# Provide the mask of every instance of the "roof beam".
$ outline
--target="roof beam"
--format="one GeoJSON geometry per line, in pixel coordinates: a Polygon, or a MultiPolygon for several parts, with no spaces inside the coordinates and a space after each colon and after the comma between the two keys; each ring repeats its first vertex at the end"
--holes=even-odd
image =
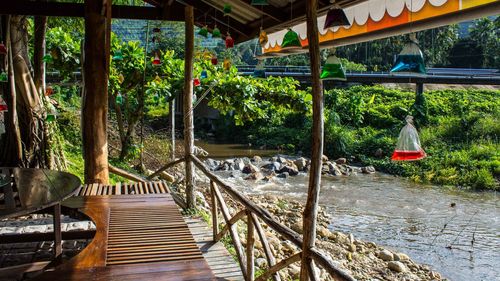
{"type": "MultiPolygon", "coordinates": [[[[84,17],[84,5],[79,3],[47,2],[42,3],[24,0],[18,0],[14,1],[8,1],[0,5],[0,14],[26,15],[31,16],[43,16],[66,17],[84,17]]],[[[184,14],[181,5],[172,5],[170,10],[167,14],[162,8],[134,6],[114,5],[112,7],[112,18],[130,19],[157,20],[184,21],[184,14]]]]}

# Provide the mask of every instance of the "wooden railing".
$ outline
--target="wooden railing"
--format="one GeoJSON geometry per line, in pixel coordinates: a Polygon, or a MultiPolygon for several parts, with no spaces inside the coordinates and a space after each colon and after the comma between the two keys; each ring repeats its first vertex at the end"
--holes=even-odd
{"type": "MultiPolygon", "coordinates": [[[[292,264],[301,261],[302,257],[303,240],[301,235],[283,224],[277,221],[270,212],[254,203],[247,197],[225,182],[209,170],[200,159],[192,155],[190,158],[193,164],[209,178],[210,182],[211,212],[212,219],[213,235],[214,241],[219,241],[229,232],[243,276],[248,281],[264,281],[270,278],[276,281],[280,281],[281,279],[278,272],[292,264]],[[278,236],[294,244],[297,248],[297,252],[286,258],[278,262],[273,254],[272,247],[268,240],[261,223],[265,224],[276,232],[278,236]],[[255,278],[254,248],[257,237],[260,241],[267,261],[268,267],[265,271],[255,278]],[[241,221],[244,222],[247,228],[246,237],[246,244],[244,248],[237,231],[237,223],[241,221]],[[223,194],[224,194],[240,205],[243,209],[235,211],[232,216],[223,194]],[[218,220],[221,216],[223,219],[223,224],[218,220]]],[[[334,280],[349,281],[356,280],[343,270],[339,268],[326,256],[316,248],[312,248],[309,252],[314,264],[318,265],[327,271],[334,280]]],[[[310,274],[310,279],[314,281],[319,280],[314,270],[309,270],[310,274]]],[[[175,163],[165,165],[171,166],[180,163],[183,159],[178,159],[175,163]]]]}

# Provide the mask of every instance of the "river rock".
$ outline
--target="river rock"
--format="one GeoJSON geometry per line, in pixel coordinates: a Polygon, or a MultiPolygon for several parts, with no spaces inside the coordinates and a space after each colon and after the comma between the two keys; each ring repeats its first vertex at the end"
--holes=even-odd
{"type": "Polygon", "coordinates": [[[243,170],[245,166],[245,164],[242,159],[235,159],[234,162],[233,166],[234,170],[243,170]]]}
{"type": "Polygon", "coordinates": [[[282,163],[282,164],[287,162],[287,159],[285,157],[281,156],[277,156],[277,157],[276,161],[280,163],[282,163]]]}
{"type": "Polygon", "coordinates": [[[317,229],[317,233],[318,233],[320,237],[327,238],[329,238],[330,234],[330,232],[327,228],[320,226],[319,225],[317,229]]]}
{"type": "Polygon", "coordinates": [[[335,163],[327,162],[328,163],[329,173],[333,175],[338,176],[342,175],[342,173],[338,166],[335,163]]]}
{"type": "Polygon", "coordinates": [[[258,258],[255,260],[255,264],[257,265],[257,267],[264,269],[267,264],[267,260],[264,258],[258,258]]]}
{"type": "Polygon", "coordinates": [[[287,165],[283,166],[278,172],[278,173],[282,173],[286,172],[291,176],[299,175],[298,174],[299,172],[297,166],[294,165],[296,164],[291,163],[287,163],[287,165]]]}
{"type": "Polygon", "coordinates": [[[270,163],[269,163],[265,165],[261,166],[261,168],[269,171],[278,171],[280,169],[281,165],[279,162],[275,161],[270,163]]]}
{"type": "Polygon", "coordinates": [[[289,177],[289,173],[288,172],[284,172],[277,175],[278,178],[284,178],[284,179],[289,177]]]}
{"type": "Polygon", "coordinates": [[[307,164],[307,160],[305,158],[301,157],[297,159],[294,162],[294,163],[297,167],[299,171],[303,171],[306,168],[307,164]]]}
{"type": "Polygon", "coordinates": [[[395,253],[394,256],[394,260],[397,261],[406,261],[410,259],[406,254],[402,253],[395,253]]]}
{"type": "Polygon", "coordinates": [[[408,271],[407,270],[404,264],[398,261],[390,261],[388,264],[388,268],[399,273],[404,272],[408,271]]]}
{"type": "Polygon", "coordinates": [[[326,155],[322,155],[322,159],[321,157],[322,161],[323,162],[327,162],[329,160],[327,156],[326,155]]]}
{"type": "Polygon", "coordinates": [[[378,253],[378,257],[383,260],[386,261],[393,261],[394,259],[394,255],[389,251],[385,249],[378,253]]]}
{"type": "Polygon", "coordinates": [[[262,158],[259,156],[255,155],[251,160],[256,163],[258,163],[262,162],[262,158]]]}
{"type": "Polygon", "coordinates": [[[252,174],[257,172],[260,170],[257,167],[251,164],[246,164],[242,170],[243,173],[248,174],[252,174]]]}
{"type": "Polygon", "coordinates": [[[363,173],[370,174],[375,173],[375,169],[374,167],[370,165],[371,166],[362,167],[361,170],[363,173]]]}
{"type": "Polygon", "coordinates": [[[291,229],[300,234],[304,233],[303,232],[303,228],[302,230],[303,224],[303,223],[301,219],[300,219],[295,222],[295,223],[290,226],[291,229]]]}
{"type": "Polygon", "coordinates": [[[335,160],[335,163],[341,165],[341,164],[345,164],[347,163],[347,159],[345,158],[339,158],[335,160]]]}
{"type": "Polygon", "coordinates": [[[259,172],[256,172],[252,173],[246,177],[245,176],[245,180],[256,180],[254,181],[260,180],[266,178],[262,175],[263,174],[259,172]]]}

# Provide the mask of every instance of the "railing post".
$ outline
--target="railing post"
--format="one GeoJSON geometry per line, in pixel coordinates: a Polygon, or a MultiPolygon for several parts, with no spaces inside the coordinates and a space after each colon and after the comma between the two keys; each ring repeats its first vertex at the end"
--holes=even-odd
{"type": "Polygon", "coordinates": [[[219,227],[218,218],[218,203],[215,194],[215,186],[216,184],[212,181],[210,181],[210,191],[212,206],[212,217],[213,237],[213,241],[214,241],[218,240],[216,239],[218,232],[218,225],[219,227]]]}
{"type": "Polygon", "coordinates": [[[254,244],[255,240],[254,233],[255,233],[254,228],[252,213],[252,212],[247,209],[246,211],[247,221],[247,242],[246,247],[247,269],[247,280],[249,281],[253,281],[254,279],[255,270],[254,265],[254,244]]]}

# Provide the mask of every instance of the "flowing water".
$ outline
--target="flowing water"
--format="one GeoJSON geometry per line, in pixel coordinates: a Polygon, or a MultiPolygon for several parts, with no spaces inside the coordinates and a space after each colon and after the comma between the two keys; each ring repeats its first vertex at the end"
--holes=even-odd
{"type": "MultiPolygon", "coordinates": [[[[407,253],[417,262],[429,265],[449,279],[455,281],[500,280],[500,194],[489,192],[479,193],[456,191],[438,187],[418,185],[407,180],[380,173],[369,175],[362,174],[338,177],[323,177],[320,199],[320,204],[327,207],[332,216],[331,229],[349,233],[364,240],[372,241],[396,251],[407,253]]],[[[301,175],[284,179],[275,179],[267,183],[257,183],[243,180],[237,171],[220,173],[227,181],[246,193],[259,194],[273,194],[288,197],[305,202],[307,189],[307,175],[301,175]]]]}

